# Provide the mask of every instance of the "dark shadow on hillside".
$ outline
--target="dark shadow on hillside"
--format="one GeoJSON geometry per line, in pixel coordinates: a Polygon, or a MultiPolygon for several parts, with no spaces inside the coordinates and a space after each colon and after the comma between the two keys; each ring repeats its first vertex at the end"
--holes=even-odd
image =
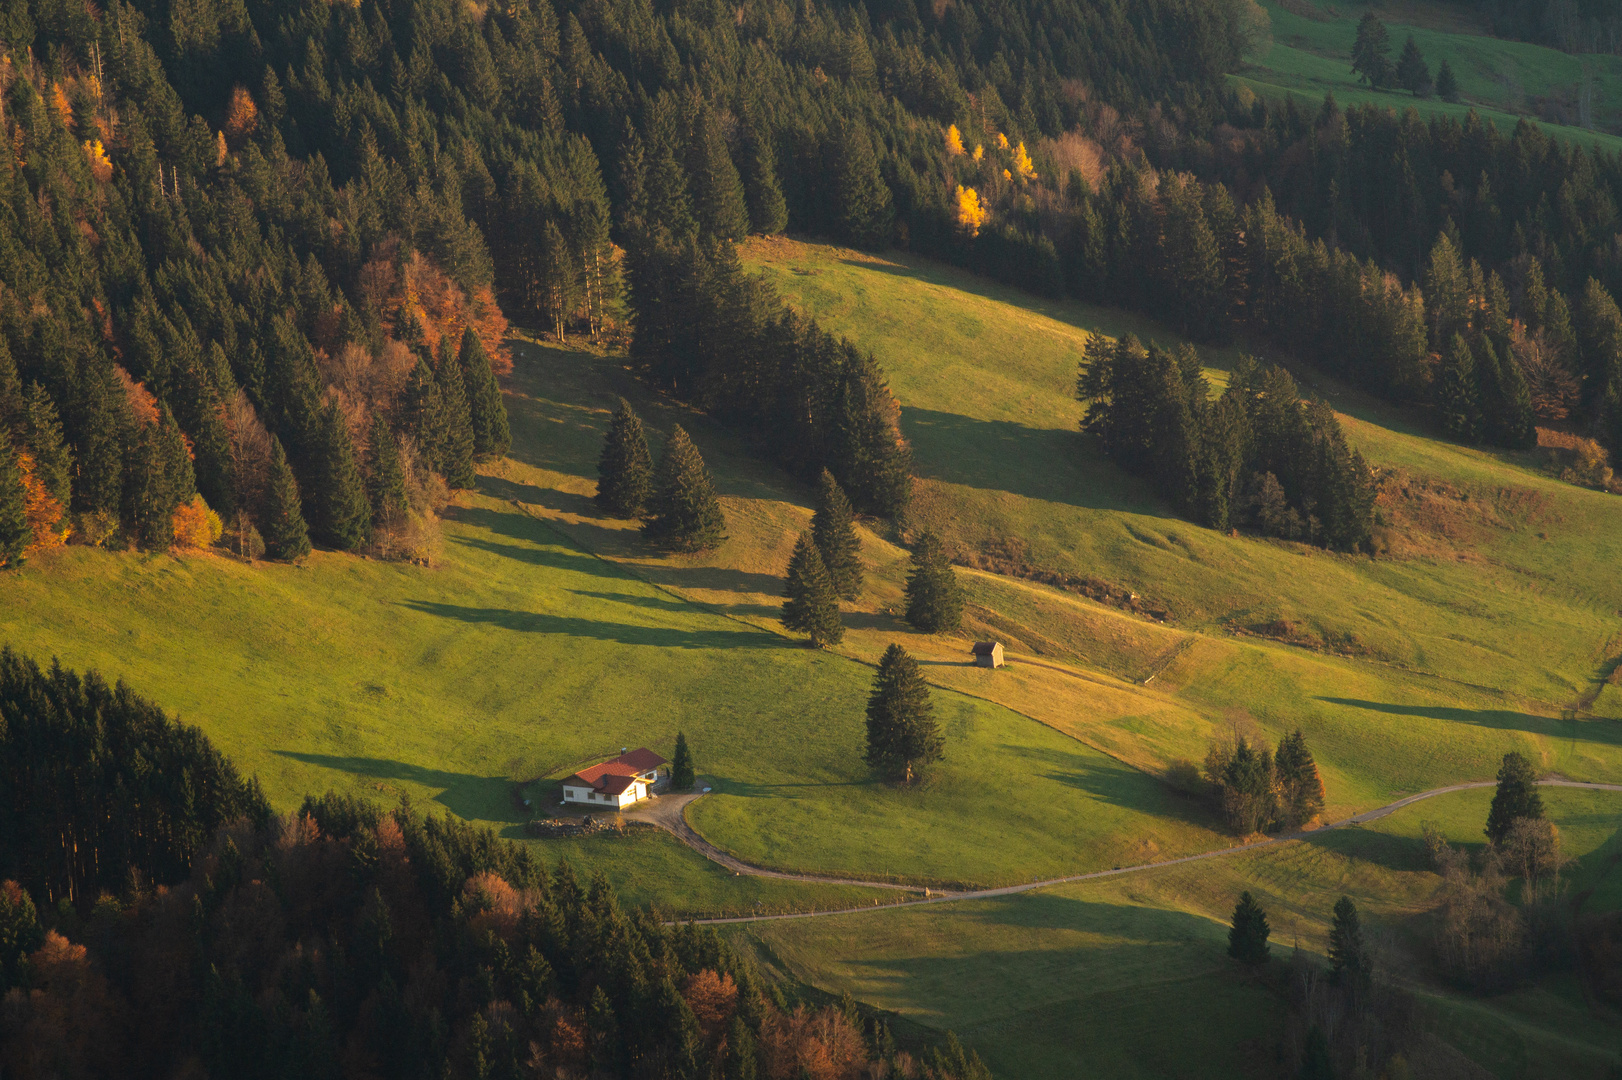
{"type": "Polygon", "coordinates": [[[1332,697],[1318,697],[1323,702],[1401,716],[1419,717],[1501,730],[1520,731],[1546,736],[1552,739],[1575,739],[1612,746],[1622,746],[1622,722],[1600,719],[1568,721],[1509,710],[1476,710],[1436,706],[1421,706],[1332,697]]]}
{"type": "Polygon", "coordinates": [[[778,648],[783,640],[764,632],[748,630],[720,630],[688,631],[671,628],[649,627],[502,608],[480,608],[424,601],[405,601],[403,606],[419,612],[477,625],[490,625],[515,632],[545,634],[616,642],[621,644],[682,649],[778,648]]]}
{"type": "Polygon", "coordinates": [[[568,591],[575,595],[656,610],[671,612],[692,612],[695,606],[685,601],[664,596],[642,595],[600,591],[572,589],[568,591]]]}
{"type": "Polygon", "coordinates": [[[1399,836],[1371,829],[1350,827],[1341,829],[1312,831],[1301,837],[1301,841],[1345,858],[1367,862],[1395,872],[1423,872],[1432,868],[1422,840],[1416,837],[1399,836]]]}
{"type": "Polygon", "coordinates": [[[522,820],[512,808],[511,781],[503,776],[484,777],[422,767],[388,759],[353,756],[337,756],[278,750],[275,754],[303,763],[331,769],[370,779],[403,781],[443,790],[434,800],[456,815],[469,820],[487,820],[510,823],[522,820]]]}
{"type": "Polygon", "coordinates": [[[1039,749],[1017,746],[1004,746],[1005,750],[1028,759],[1033,763],[1032,772],[1076,789],[1098,799],[1145,813],[1171,817],[1190,825],[1221,831],[1221,823],[1203,803],[1179,793],[1155,777],[1100,753],[1087,754],[1059,749],[1039,749]]]}
{"type": "Polygon", "coordinates": [[[1030,427],[1009,421],[980,419],[913,407],[902,407],[902,430],[913,446],[914,471],[918,477],[993,491],[1007,492],[1027,498],[1093,509],[1171,517],[1170,509],[1153,495],[1147,483],[1133,480],[1097,452],[1080,432],[1030,427]]]}

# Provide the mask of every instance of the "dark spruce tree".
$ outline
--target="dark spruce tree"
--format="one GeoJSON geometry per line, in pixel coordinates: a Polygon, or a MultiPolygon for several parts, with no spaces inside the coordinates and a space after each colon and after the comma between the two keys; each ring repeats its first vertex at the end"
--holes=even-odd
{"type": "Polygon", "coordinates": [[[961,625],[963,602],[960,588],[941,541],[934,533],[926,531],[919,536],[911,554],[911,568],[905,590],[907,623],[927,633],[955,632],[961,625]]]}
{"type": "Polygon", "coordinates": [[[611,419],[598,465],[599,479],[595,500],[602,510],[617,517],[634,518],[642,515],[652,494],[653,482],[653,464],[642,423],[626,399],[621,398],[611,419]]]}
{"type": "Polygon", "coordinates": [[[1409,35],[1406,41],[1396,66],[1395,75],[1397,85],[1419,97],[1428,97],[1432,91],[1432,81],[1428,67],[1412,35],[1409,35]]]}
{"type": "Polygon", "coordinates": [[[918,664],[899,644],[892,644],[882,657],[867,707],[867,733],[866,762],[889,778],[911,785],[918,767],[941,758],[943,753],[943,740],[933,714],[933,705],[918,664]]]}
{"type": "Polygon", "coordinates": [[[456,489],[470,489],[475,482],[474,461],[474,440],[465,382],[461,368],[447,338],[442,339],[439,360],[435,373],[435,381],[439,392],[441,425],[436,440],[442,475],[449,486],[456,489]]]}
{"type": "Polygon", "coordinates": [[[670,775],[671,789],[678,791],[690,791],[695,786],[696,778],[694,761],[684,732],[678,730],[671,766],[670,775]]]}
{"type": "Polygon", "coordinates": [[[261,529],[267,556],[273,559],[291,562],[308,555],[311,549],[297,484],[279,439],[272,437],[272,451],[264,505],[261,515],[261,529]]]}
{"type": "Polygon", "coordinates": [[[144,424],[137,432],[126,461],[124,492],[124,517],[140,547],[148,551],[166,550],[174,544],[173,513],[179,505],[190,500],[195,491],[191,462],[182,435],[167,407],[161,407],[158,421],[144,424]]]}
{"type": "Polygon", "coordinates": [[[54,404],[45,389],[35,381],[25,393],[23,426],[23,443],[33,456],[35,476],[55,500],[65,509],[71,504],[73,460],[63,438],[63,430],[54,404]]]}
{"type": "Polygon", "coordinates": [[[21,430],[25,413],[24,395],[16,363],[10,349],[0,337],[0,429],[15,432],[21,430]]]}
{"type": "Polygon", "coordinates": [[[1317,766],[1301,730],[1297,729],[1282,740],[1275,753],[1275,777],[1279,787],[1280,812],[1289,825],[1298,826],[1311,820],[1323,811],[1325,803],[1325,791],[1317,766]]]}
{"type": "Polygon", "coordinates": [[[860,560],[860,540],[855,530],[853,510],[843,491],[831,473],[824,468],[819,478],[816,505],[811,524],[812,535],[835,591],[845,600],[855,600],[861,592],[863,572],[860,560]]]}
{"type": "Polygon", "coordinates": [[[781,233],[788,225],[788,209],[777,175],[774,150],[770,138],[757,124],[750,122],[745,124],[743,132],[743,177],[751,230],[761,235],[775,235],[781,233]]]}
{"type": "Polygon", "coordinates": [[[444,475],[441,441],[446,425],[445,412],[439,388],[432,370],[420,355],[402,396],[403,404],[402,410],[403,430],[411,436],[421,459],[434,471],[444,475]]]}
{"type": "Polygon", "coordinates": [[[316,511],[311,515],[316,537],[323,543],[342,551],[353,551],[372,539],[372,509],[367,499],[366,487],[355,459],[355,445],[349,436],[349,427],[336,401],[329,401],[321,413],[321,433],[307,500],[316,511]]]}
{"type": "Polygon", "coordinates": [[[1364,14],[1358,26],[1352,53],[1352,72],[1358,75],[1360,80],[1376,90],[1391,85],[1395,73],[1389,57],[1390,44],[1388,32],[1384,24],[1371,11],[1364,14]]]}
{"type": "Polygon", "coordinates": [[[892,239],[894,216],[891,193],[880,172],[868,128],[855,124],[848,124],[831,135],[829,182],[832,196],[832,219],[837,239],[860,248],[878,250],[888,247],[892,239]]]}
{"type": "Polygon", "coordinates": [[[1270,927],[1266,914],[1247,890],[1241,893],[1232,917],[1229,935],[1228,955],[1240,962],[1253,965],[1263,963],[1269,958],[1270,950],[1268,943],[1270,927]]]}
{"type": "Polygon", "coordinates": [[[475,457],[480,460],[499,458],[510,449],[511,439],[508,415],[489,357],[478,335],[469,327],[464,331],[458,355],[458,362],[463,372],[472,430],[475,457]]]}
{"type": "Polygon", "coordinates": [[[654,479],[654,489],[646,509],[642,530],[644,537],[654,546],[668,551],[693,552],[714,548],[725,540],[725,519],[709,473],[697,449],[681,426],[677,424],[666,442],[654,479]]]}
{"type": "Polygon", "coordinates": [[[1517,751],[1505,754],[1497,775],[1497,788],[1490,807],[1485,833],[1492,844],[1497,845],[1503,842],[1516,822],[1522,819],[1540,819],[1545,815],[1541,797],[1537,790],[1537,779],[1530,761],[1517,751]]]}
{"type": "Polygon", "coordinates": [[[391,428],[381,413],[374,413],[369,439],[370,468],[367,480],[367,493],[374,525],[382,529],[397,528],[405,519],[409,510],[409,502],[398,444],[391,428]]]}
{"type": "Polygon", "coordinates": [[[1437,406],[1443,430],[1450,437],[1464,443],[1474,443],[1479,439],[1481,426],[1480,388],[1474,355],[1463,335],[1455,333],[1451,340],[1437,387],[1437,406]]]}
{"type": "Polygon", "coordinates": [[[839,643],[843,637],[843,627],[840,617],[837,593],[820,553],[810,533],[801,534],[791,557],[787,572],[784,594],[787,599],[782,608],[781,621],[789,629],[806,633],[814,646],[820,648],[839,643]]]}
{"type": "Polygon", "coordinates": [[[702,232],[714,237],[735,242],[743,240],[749,232],[750,222],[743,184],[729,154],[719,118],[709,107],[701,107],[694,119],[688,147],[687,168],[692,181],[693,206],[702,232]]]}
{"type": "Polygon", "coordinates": [[[1354,903],[1344,895],[1334,906],[1329,943],[1329,957],[1331,964],[1331,974],[1337,985],[1347,986],[1355,989],[1366,985],[1371,974],[1371,963],[1365,945],[1358,912],[1354,903]]]}
{"type": "Polygon", "coordinates": [[[17,453],[7,428],[0,425],[0,566],[9,568],[21,565],[25,552],[32,539],[32,532],[26,513],[26,494],[17,453]]]}
{"type": "Polygon", "coordinates": [[[1439,68],[1435,82],[1435,93],[1444,101],[1451,103],[1457,103],[1460,99],[1460,89],[1455,75],[1448,61],[1444,59],[1439,68]]]}

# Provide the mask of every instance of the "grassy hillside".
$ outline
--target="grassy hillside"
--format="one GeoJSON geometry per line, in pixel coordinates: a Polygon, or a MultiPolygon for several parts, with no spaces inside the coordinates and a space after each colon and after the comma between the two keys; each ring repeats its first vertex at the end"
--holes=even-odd
{"type": "Polygon", "coordinates": [[[1254,66],[1236,79],[1256,92],[1269,96],[1296,95],[1304,106],[1315,109],[1329,91],[1343,104],[1373,103],[1400,109],[1415,107],[1424,115],[1452,115],[1462,120],[1472,106],[1486,119],[1508,132],[1523,115],[1540,120],[1551,134],[1617,151],[1622,143],[1615,133],[1622,122],[1622,58],[1609,55],[1574,56],[1551,48],[1488,37],[1475,15],[1462,7],[1431,2],[1398,2],[1375,5],[1372,9],[1389,28],[1394,62],[1409,34],[1413,36],[1434,76],[1444,59],[1450,64],[1459,82],[1463,103],[1455,105],[1435,99],[1416,99],[1404,90],[1374,91],[1359,85],[1349,66],[1358,21],[1372,7],[1361,2],[1325,3],[1312,0],[1262,0],[1272,19],[1273,46],[1254,66]],[[1593,130],[1577,127],[1577,88],[1586,78],[1593,88],[1593,130]]]}
{"type": "MultiPolygon", "coordinates": [[[[1415,959],[1429,934],[1422,913],[1431,906],[1440,880],[1427,869],[1419,834],[1423,822],[1433,822],[1456,842],[1477,846],[1490,792],[1470,791],[1423,802],[1366,827],[1206,863],[977,902],[746,926],[731,932],[786,972],[836,994],[845,991],[930,1027],[955,1030],[979,1050],[999,1076],[1245,1077],[1270,1056],[1282,1022],[1283,1001],[1271,981],[1237,970],[1225,957],[1227,921],[1239,891],[1250,890],[1270,915],[1274,956],[1285,961],[1295,945],[1319,959],[1325,951],[1330,910],[1343,893],[1353,896],[1387,971],[1413,983],[1441,1035],[1500,1077],[1601,1076],[1618,1054],[1614,1011],[1590,1012],[1571,976],[1488,1000],[1459,999],[1420,977],[1415,959]]],[[[1622,795],[1545,789],[1550,815],[1562,828],[1568,853],[1580,856],[1570,879],[1573,892],[1600,882],[1612,903],[1622,899],[1622,874],[1613,859],[1622,848],[1622,795]]],[[[1438,1069],[1459,1051],[1431,1046],[1424,1060],[1438,1069]]],[[[1416,1062],[1414,1075],[1453,1075],[1416,1062]]]]}

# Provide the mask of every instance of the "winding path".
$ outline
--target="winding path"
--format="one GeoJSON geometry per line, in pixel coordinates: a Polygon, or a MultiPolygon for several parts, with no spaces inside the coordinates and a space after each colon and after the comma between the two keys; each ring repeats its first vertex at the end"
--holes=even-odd
{"type": "MultiPolygon", "coordinates": [[[[775,871],[750,865],[724,853],[700,837],[685,820],[685,808],[703,794],[667,795],[627,816],[662,827],[704,856],[735,873],[816,884],[845,885],[926,893],[924,897],[890,904],[811,912],[685,920],[700,925],[730,924],[801,919],[1006,896],[1056,885],[1101,879],[1258,850],[1335,829],[1372,822],[1422,800],[1457,791],[1496,786],[1496,781],[1477,781],[1446,786],[1411,795],[1387,805],[1312,830],[1289,833],[1258,842],[1161,861],[988,889],[951,892],[891,883],[775,871]]],[[[1549,779],[1538,781],[1539,785],[1617,792],[1622,792],[1622,785],[1549,779]]]]}

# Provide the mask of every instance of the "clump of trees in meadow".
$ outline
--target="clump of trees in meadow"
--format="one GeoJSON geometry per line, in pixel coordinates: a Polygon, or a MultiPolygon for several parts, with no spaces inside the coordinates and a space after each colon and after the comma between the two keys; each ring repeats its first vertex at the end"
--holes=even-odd
{"type": "Polygon", "coordinates": [[[1077,395],[1088,406],[1082,429],[1096,436],[1103,451],[1128,471],[1147,477],[1182,512],[1221,531],[1242,523],[1268,535],[1346,550],[1366,548],[1372,535],[1375,490],[1372,473],[1359,452],[1349,449],[1338,421],[1327,403],[1303,399],[1292,377],[1280,367],[1264,367],[1247,357],[1237,365],[1222,396],[1213,400],[1195,348],[1186,345],[1171,351],[1152,345],[1147,349],[1130,333],[1113,342],[1095,334],[1089,339],[1078,377],[1077,395]]]}
{"type": "Polygon", "coordinates": [[[1290,733],[1272,750],[1259,734],[1237,731],[1212,743],[1202,767],[1184,759],[1172,762],[1166,779],[1185,793],[1207,800],[1236,834],[1242,836],[1278,829],[1295,829],[1311,823],[1321,815],[1325,806],[1325,790],[1314,759],[1301,730],[1290,733]]]}

